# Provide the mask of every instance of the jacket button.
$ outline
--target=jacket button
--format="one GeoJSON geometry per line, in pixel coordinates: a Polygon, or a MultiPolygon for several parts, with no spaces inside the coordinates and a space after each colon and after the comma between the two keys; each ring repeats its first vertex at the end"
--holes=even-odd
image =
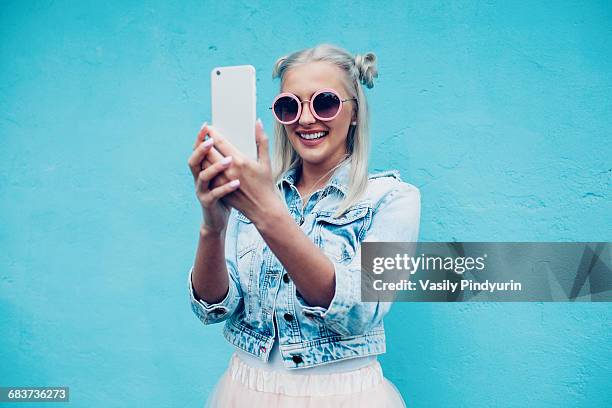
{"type": "Polygon", "coordinates": [[[294,355],[293,354],[292,359],[296,365],[303,362],[303,360],[301,356],[299,355],[294,355]]]}
{"type": "Polygon", "coordinates": [[[284,315],[284,319],[289,322],[293,320],[294,316],[293,315],[289,313],[285,313],[284,315]]]}
{"type": "Polygon", "coordinates": [[[286,272],[283,276],[283,280],[285,283],[289,283],[290,280],[288,275],[286,272]]]}

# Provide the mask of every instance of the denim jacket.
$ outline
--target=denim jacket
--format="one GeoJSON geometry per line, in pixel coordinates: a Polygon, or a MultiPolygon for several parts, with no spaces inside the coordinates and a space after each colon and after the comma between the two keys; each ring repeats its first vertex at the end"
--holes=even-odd
{"type": "Polygon", "coordinates": [[[347,192],[350,161],[337,169],[326,186],[312,195],[303,209],[301,197],[296,187],[296,169],[286,171],[279,184],[290,213],[304,232],[330,259],[335,267],[336,281],[334,297],[327,308],[309,305],[302,297],[280,262],[269,248],[251,221],[233,208],[231,212],[226,233],[225,253],[229,278],[229,291],[221,302],[210,304],[195,297],[191,279],[192,267],[189,274],[188,285],[192,310],[204,325],[225,321],[223,335],[230,343],[267,362],[275,339],[275,324],[280,338],[279,347],[286,369],[300,369],[351,358],[385,353],[386,345],[383,318],[391,306],[391,302],[360,302],[360,280],[361,276],[360,243],[364,241],[377,242],[417,241],[420,213],[420,192],[416,187],[401,181],[398,171],[389,171],[370,175],[366,192],[351,208],[338,218],[332,216],[347,192]]]}

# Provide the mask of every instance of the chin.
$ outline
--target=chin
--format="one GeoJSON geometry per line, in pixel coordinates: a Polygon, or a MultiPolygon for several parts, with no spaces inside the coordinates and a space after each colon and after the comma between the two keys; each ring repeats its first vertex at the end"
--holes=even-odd
{"type": "Polygon", "coordinates": [[[306,151],[302,150],[297,150],[298,155],[302,158],[302,160],[309,163],[316,164],[321,162],[325,160],[325,155],[321,152],[306,151]]]}

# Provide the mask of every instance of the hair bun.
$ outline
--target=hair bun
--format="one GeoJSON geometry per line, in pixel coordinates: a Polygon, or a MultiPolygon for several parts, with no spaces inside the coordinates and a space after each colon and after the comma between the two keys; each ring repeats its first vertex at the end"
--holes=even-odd
{"type": "Polygon", "coordinates": [[[372,88],[375,84],[373,82],[374,78],[378,77],[378,71],[376,65],[377,58],[375,54],[371,52],[368,52],[362,55],[358,53],[355,57],[355,65],[358,71],[359,75],[359,79],[362,84],[368,88],[372,88]]]}

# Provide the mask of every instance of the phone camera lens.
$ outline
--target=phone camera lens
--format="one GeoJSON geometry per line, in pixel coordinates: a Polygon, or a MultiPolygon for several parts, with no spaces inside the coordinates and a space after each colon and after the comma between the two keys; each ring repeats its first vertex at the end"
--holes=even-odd
{"type": "Polygon", "coordinates": [[[220,75],[221,73],[218,69],[216,72],[217,75],[220,75]]]}

